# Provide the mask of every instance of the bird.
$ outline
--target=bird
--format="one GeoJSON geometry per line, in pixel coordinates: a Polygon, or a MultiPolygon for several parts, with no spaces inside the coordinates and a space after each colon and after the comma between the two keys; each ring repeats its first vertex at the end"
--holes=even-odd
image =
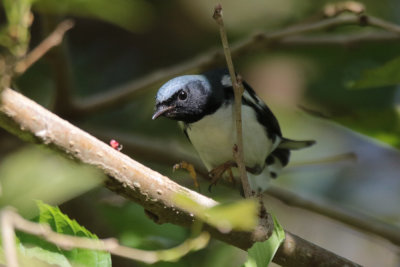
{"type": "MultiPolygon", "coordinates": [[[[236,131],[234,107],[234,91],[229,73],[226,68],[212,70],[199,74],[178,76],[168,81],[158,89],[155,99],[155,111],[152,117],[153,120],[163,117],[177,121],[186,136],[194,147],[207,170],[213,175],[220,176],[227,170],[237,167],[233,154],[233,148],[236,142],[236,131]]],[[[244,89],[241,102],[244,163],[252,193],[263,193],[269,186],[269,180],[276,178],[289,161],[291,150],[296,150],[308,147],[314,144],[315,140],[293,140],[283,137],[278,121],[272,112],[250,86],[243,80],[244,89]]]]}

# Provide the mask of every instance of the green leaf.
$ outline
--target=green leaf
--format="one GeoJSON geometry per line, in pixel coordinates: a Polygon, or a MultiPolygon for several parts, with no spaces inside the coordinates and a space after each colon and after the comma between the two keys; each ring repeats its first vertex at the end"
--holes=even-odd
{"type": "Polygon", "coordinates": [[[257,267],[257,265],[256,261],[252,258],[249,257],[247,261],[241,266],[244,267],[257,267]]]}
{"type": "Polygon", "coordinates": [[[203,221],[218,228],[222,232],[228,232],[232,230],[247,231],[255,230],[254,229],[258,222],[258,203],[252,199],[243,200],[228,204],[222,204],[209,208],[205,208],[193,200],[179,193],[176,197],[176,201],[180,207],[195,215],[203,221]]]}
{"type": "Polygon", "coordinates": [[[253,230],[258,222],[258,203],[252,199],[248,199],[235,202],[236,203],[218,205],[207,210],[206,210],[205,214],[208,218],[207,221],[216,226],[220,229],[224,229],[229,232],[232,229],[243,231],[253,230]]]}
{"type": "Polygon", "coordinates": [[[146,216],[141,206],[128,201],[121,205],[114,205],[111,203],[99,203],[98,207],[102,215],[105,223],[110,226],[114,233],[113,235],[119,240],[122,245],[149,250],[160,249],[164,249],[175,246],[188,238],[188,230],[173,224],[156,224],[146,216]]]}
{"type": "Polygon", "coordinates": [[[117,25],[131,31],[142,31],[149,27],[154,17],[152,7],[147,1],[139,0],[115,0],[111,1],[107,0],[64,0],[60,1],[48,0],[36,0],[33,6],[34,9],[40,12],[49,14],[70,15],[92,18],[103,20],[117,25]]]}
{"type": "MultiPolygon", "coordinates": [[[[111,266],[111,258],[109,253],[100,251],[76,248],[67,251],[59,248],[55,245],[32,235],[19,232],[18,231],[17,236],[24,247],[29,247],[29,249],[25,249],[25,254],[51,264],[55,262],[59,265],[64,266],[111,266]]],[[[49,224],[53,231],[61,234],[98,239],[96,235],[91,233],[86,229],[78,224],[75,220],[71,220],[68,216],[62,213],[58,207],[53,207],[38,200],[37,204],[40,211],[39,215],[35,220],[36,222],[49,224]]]]}
{"type": "Polygon", "coordinates": [[[17,57],[21,57],[25,54],[29,44],[30,36],[29,28],[30,26],[31,4],[32,0],[3,0],[2,3],[7,20],[8,24],[5,29],[0,29],[0,44],[8,48],[13,55],[17,57]]]}
{"type": "Polygon", "coordinates": [[[21,244],[20,243],[18,247],[19,253],[19,257],[20,259],[20,255],[25,256],[25,258],[34,258],[39,260],[50,265],[55,265],[61,267],[71,267],[71,265],[65,255],[47,250],[40,247],[34,247],[28,248],[21,244]]]}
{"type": "MultiPolygon", "coordinates": [[[[32,248],[27,248],[17,240],[17,246],[16,244],[17,251],[18,263],[20,267],[52,267],[56,266],[65,267],[72,267],[68,262],[63,255],[55,255],[48,251],[43,250],[38,247],[32,248]]],[[[0,243],[0,265],[5,266],[6,264],[4,256],[4,252],[1,246],[1,241],[0,243]]]]}
{"type": "Polygon", "coordinates": [[[46,204],[41,201],[37,201],[37,205],[40,211],[39,215],[36,219],[37,222],[42,223],[49,224],[53,230],[58,233],[71,235],[76,236],[86,237],[96,239],[98,239],[96,235],[91,233],[85,228],[77,223],[76,220],[71,220],[67,215],[63,214],[59,208],[51,206],[46,204]]]}
{"type": "Polygon", "coordinates": [[[279,223],[276,218],[276,217],[271,214],[274,222],[274,230],[272,234],[269,239],[263,242],[256,242],[248,251],[248,259],[244,265],[246,267],[265,267],[269,265],[279,247],[285,238],[285,233],[283,227],[279,223]]]}
{"type": "Polygon", "coordinates": [[[377,87],[381,87],[400,84],[400,56],[394,59],[387,62],[382,66],[373,69],[367,70],[362,73],[361,78],[357,81],[350,83],[349,87],[353,89],[360,89],[377,87]]]}

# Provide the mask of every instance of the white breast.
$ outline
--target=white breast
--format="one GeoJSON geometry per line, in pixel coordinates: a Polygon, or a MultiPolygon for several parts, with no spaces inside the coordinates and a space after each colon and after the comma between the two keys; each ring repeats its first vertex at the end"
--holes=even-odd
{"type": "MultiPolygon", "coordinates": [[[[236,138],[236,132],[235,123],[232,114],[232,106],[228,105],[221,108],[214,113],[205,117],[199,121],[188,125],[187,132],[190,140],[197,151],[200,157],[208,170],[210,170],[228,161],[233,160],[233,148],[236,138]]],[[[256,114],[251,107],[244,105],[242,108],[243,134],[245,165],[251,168],[256,166],[264,168],[265,160],[272,150],[273,146],[272,142],[268,138],[264,127],[257,122],[256,114]]]]}

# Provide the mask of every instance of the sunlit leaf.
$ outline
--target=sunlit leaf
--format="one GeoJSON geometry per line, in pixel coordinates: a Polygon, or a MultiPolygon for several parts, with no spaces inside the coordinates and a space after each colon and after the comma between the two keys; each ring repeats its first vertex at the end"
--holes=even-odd
{"type": "MultiPolygon", "coordinates": [[[[93,250],[74,248],[70,250],[63,250],[54,245],[43,240],[39,237],[23,233],[18,233],[18,237],[21,243],[25,246],[29,246],[37,249],[30,249],[25,252],[31,256],[50,263],[63,263],[63,266],[70,266],[66,263],[70,263],[72,267],[78,265],[83,266],[111,266],[111,259],[110,254],[106,252],[93,250]],[[65,261],[66,258],[68,262],[65,261]]],[[[97,236],[91,233],[85,228],[79,225],[75,220],[71,220],[68,216],[62,213],[59,208],[50,206],[38,201],[37,203],[40,211],[39,215],[35,220],[36,222],[48,224],[55,232],[68,235],[98,239],[97,236]]]]}
{"type": "Polygon", "coordinates": [[[32,258],[42,261],[40,266],[44,266],[41,264],[46,264],[46,262],[48,266],[55,265],[62,267],[72,267],[67,258],[63,254],[44,249],[40,247],[34,246],[36,247],[26,247],[22,244],[19,244],[18,248],[19,250],[19,258],[20,260],[20,256],[24,256],[26,258],[30,258],[32,261],[32,258]]]}
{"type": "Polygon", "coordinates": [[[392,60],[379,67],[367,70],[363,72],[360,79],[349,84],[350,88],[355,89],[360,89],[377,87],[381,87],[400,84],[400,57],[398,57],[392,60]]]}
{"type": "Polygon", "coordinates": [[[34,9],[40,12],[49,14],[72,15],[82,17],[93,18],[103,20],[117,25],[131,31],[142,31],[149,26],[153,18],[152,6],[147,1],[141,0],[115,0],[111,1],[107,0],[65,0],[61,1],[47,0],[36,0],[33,6],[34,9]]]}
{"type": "MultiPolygon", "coordinates": [[[[20,267],[52,267],[56,266],[65,267],[72,267],[66,260],[64,256],[58,253],[54,253],[49,251],[46,251],[38,247],[26,247],[18,241],[16,246],[17,252],[18,262],[20,267]]],[[[0,244],[0,265],[5,266],[6,263],[3,250],[1,246],[1,241],[0,244]]]]}
{"type": "Polygon", "coordinates": [[[218,228],[222,232],[227,232],[234,230],[250,231],[254,229],[258,222],[258,203],[252,199],[241,200],[234,203],[224,204],[218,205],[211,208],[205,208],[193,200],[183,195],[177,195],[176,200],[179,206],[187,210],[203,221],[218,228]]]}
{"type": "Polygon", "coordinates": [[[206,216],[209,216],[208,221],[220,228],[225,228],[229,231],[229,228],[246,231],[247,230],[253,230],[257,224],[258,220],[258,204],[256,201],[248,199],[229,204],[222,204],[209,209],[206,212],[206,216]]]}
{"type": "Polygon", "coordinates": [[[274,230],[272,234],[269,239],[263,242],[256,242],[248,251],[248,259],[244,266],[251,267],[255,266],[260,267],[265,267],[269,265],[279,247],[285,238],[285,233],[283,227],[279,223],[276,218],[276,217],[271,214],[273,218],[274,224],[274,230]]]}
{"type": "Polygon", "coordinates": [[[241,266],[244,267],[257,267],[257,265],[256,261],[252,258],[249,257],[246,262],[241,266]]]}

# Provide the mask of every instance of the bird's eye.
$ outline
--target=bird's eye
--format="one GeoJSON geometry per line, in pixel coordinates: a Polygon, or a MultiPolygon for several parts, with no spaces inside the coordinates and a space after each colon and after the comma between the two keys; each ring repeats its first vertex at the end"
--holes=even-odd
{"type": "Polygon", "coordinates": [[[187,99],[187,93],[185,91],[181,91],[178,95],[179,100],[183,101],[187,99]]]}

